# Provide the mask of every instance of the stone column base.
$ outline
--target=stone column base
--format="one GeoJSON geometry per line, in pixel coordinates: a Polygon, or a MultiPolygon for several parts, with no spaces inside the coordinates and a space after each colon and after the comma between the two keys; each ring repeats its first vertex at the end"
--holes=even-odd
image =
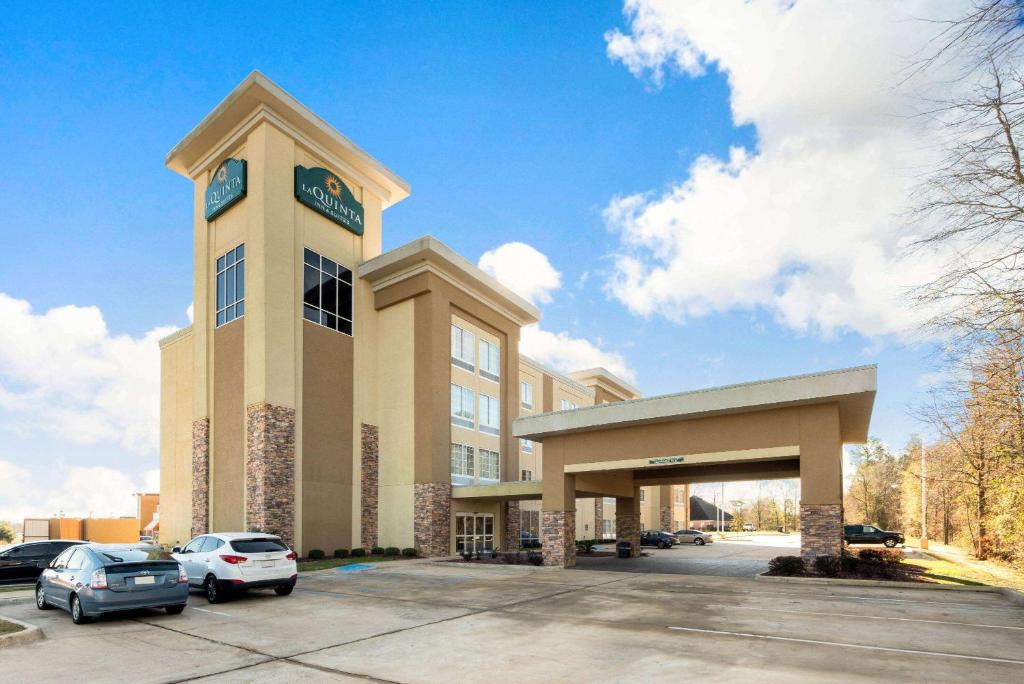
{"type": "Polygon", "coordinates": [[[520,540],[521,528],[520,505],[518,501],[507,501],[504,507],[504,526],[503,543],[502,548],[506,551],[518,551],[520,548],[521,538],[520,540]]]}
{"type": "Polygon", "coordinates": [[[672,528],[672,509],[670,505],[669,507],[660,507],[660,529],[667,532],[675,532],[672,528]]]}
{"type": "Polygon", "coordinates": [[[379,434],[377,426],[365,424],[361,425],[361,501],[360,505],[361,511],[360,527],[361,545],[365,550],[378,545],[379,467],[379,434]]]}
{"type": "Polygon", "coordinates": [[[815,558],[822,555],[841,556],[843,548],[843,509],[841,504],[800,504],[801,555],[806,563],[813,563],[815,558]]]}
{"type": "Polygon", "coordinates": [[[640,519],[638,515],[626,513],[620,513],[617,509],[616,514],[616,543],[626,541],[632,543],[631,556],[637,558],[640,554],[640,519]]]}
{"type": "Polygon", "coordinates": [[[419,555],[426,557],[440,557],[452,555],[450,518],[451,512],[451,485],[447,483],[414,483],[414,544],[419,555]]]}
{"type": "Polygon", "coordinates": [[[246,523],[249,530],[277,534],[290,546],[294,547],[295,539],[295,409],[264,403],[249,405],[246,410],[247,454],[245,473],[246,497],[246,523]]]}
{"type": "Polygon", "coordinates": [[[596,497],[594,505],[595,527],[593,538],[595,539],[602,540],[604,535],[604,528],[603,524],[604,516],[604,501],[603,497],[596,497]]]}
{"type": "Polygon", "coordinates": [[[192,476],[191,533],[192,537],[207,533],[209,529],[209,430],[210,426],[208,417],[192,421],[192,476]]]}
{"type": "Polygon", "coordinates": [[[544,565],[569,568],[576,566],[575,521],[575,511],[542,511],[541,517],[542,552],[544,565]]]}

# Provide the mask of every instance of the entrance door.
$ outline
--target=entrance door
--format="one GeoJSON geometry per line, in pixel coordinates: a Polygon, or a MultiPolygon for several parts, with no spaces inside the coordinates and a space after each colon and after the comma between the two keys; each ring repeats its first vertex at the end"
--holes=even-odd
{"type": "Polygon", "coordinates": [[[456,553],[470,552],[477,553],[494,550],[494,514],[456,513],[456,553]]]}

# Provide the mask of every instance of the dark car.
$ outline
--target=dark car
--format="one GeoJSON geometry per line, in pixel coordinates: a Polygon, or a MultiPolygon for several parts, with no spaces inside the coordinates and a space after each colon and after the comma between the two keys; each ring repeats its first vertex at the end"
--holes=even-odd
{"type": "Polygon", "coordinates": [[[640,546],[656,546],[659,548],[666,549],[678,543],[677,537],[669,532],[649,530],[641,533],[640,546]]]}
{"type": "Polygon", "coordinates": [[[89,543],[68,548],[53,560],[40,576],[36,584],[36,605],[41,610],[55,606],[70,611],[74,624],[83,624],[104,613],[145,608],[164,608],[171,615],[181,614],[189,597],[188,577],[183,566],[160,547],[136,544],[99,544],[89,543]]]}
{"type": "Polygon", "coordinates": [[[0,584],[7,583],[30,583],[34,582],[55,557],[73,545],[87,543],[79,540],[47,540],[14,545],[0,550],[0,584]]]}
{"type": "Polygon", "coordinates": [[[844,541],[848,544],[883,544],[887,547],[892,548],[899,544],[904,544],[905,538],[903,534],[898,532],[882,530],[875,526],[871,525],[844,525],[844,541]]]}

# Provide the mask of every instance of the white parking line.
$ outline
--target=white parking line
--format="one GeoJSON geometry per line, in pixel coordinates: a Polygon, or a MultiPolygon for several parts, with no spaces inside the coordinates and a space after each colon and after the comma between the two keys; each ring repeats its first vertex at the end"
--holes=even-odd
{"type": "Polygon", "coordinates": [[[704,603],[705,607],[737,608],[741,610],[747,610],[782,613],[851,618],[856,618],[913,622],[966,626],[990,629],[1000,629],[1024,631],[1024,627],[971,623],[963,622],[887,616],[880,616],[810,611],[764,608],[748,606],[732,606],[725,604],[710,604],[704,603]]]}
{"type": "Polygon", "coordinates": [[[197,607],[189,606],[190,609],[213,614],[230,617],[230,615],[228,614],[212,610],[197,607]]]}
{"type": "Polygon", "coordinates": [[[1024,660],[1018,660],[956,654],[910,649],[905,649],[837,642],[758,634],[672,626],[667,626],[671,630],[732,636],[768,640],[772,640],[830,646],[867,650],[942,657],[1001,663],[1024,666],[1024,660]]]}

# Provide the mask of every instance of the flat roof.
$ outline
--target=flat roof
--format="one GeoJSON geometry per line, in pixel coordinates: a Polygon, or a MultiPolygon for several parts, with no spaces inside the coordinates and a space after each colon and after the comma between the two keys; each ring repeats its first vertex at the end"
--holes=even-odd
{"type": "Polygon", "coordinates": [[[513,422],[513,436],[541,441],[550,436],[646,424],[676,421],[786,407],[838,402],[840,411],[840,430],[844,443],[866,443],[877,383],[877,365],[857,367],[772,379],[604,404],[564,411],[558,411],[517,418],[513,422]]]}

